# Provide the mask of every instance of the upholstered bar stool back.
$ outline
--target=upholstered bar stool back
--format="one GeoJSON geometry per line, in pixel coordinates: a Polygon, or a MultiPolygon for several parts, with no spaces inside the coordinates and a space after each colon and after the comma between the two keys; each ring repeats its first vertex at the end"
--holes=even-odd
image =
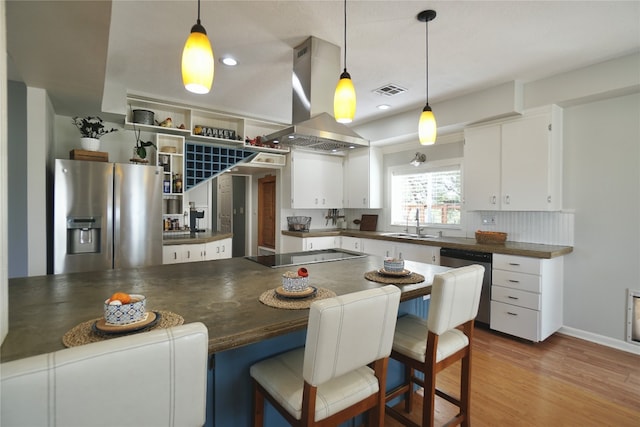
{"type": "Polygon", "coordinates": [[[264,416],[264,399],[268,399],[291,425],[334,426],[363,412],[371,410],[368,415],[375,425],[382,426],[384,419],[384,394],[386,383],[386,368],[392,345],[401,291],[396,286],[389,286],[357,292],[314,302],[310,309],[305,347],[284,353],[257,363],[250,370],[254,385],[254,425],[262,426],[264,416]],[[373,364],[373,370],[367,365],[373,364]]]}
{"type": "Polygon", "coordinates": [[[387,394],[387,402],[403,394],[405,399],[404,413],[391,407],[387,407],[387,414],[407,425],[420,425],[409,420],[407,414],[412,411],[413,383],[424,387],[422,426],[433,426],[435,395],[442,397],[460,408],[453,424],[469,425],[471,360],[474,320],[477,315],[484,272],[484,266],[472,265],[451,270],[445,273],[436,275],[433,283],[427,321],[413,315],[398,318],[391,357],[405,364],[405,383],[387,394]],[[462,360],[460,387],[460,397],[454,397],[435,389],[436,373],[449,366],[458,360],[462,360]],[[424,382],[414,374],[416,370],[424,373],[424,382]]]}
{"type": "Polygon", "coordinates": [[[32,426],[133,426],[138,427],[155,426],[196,427],[205,424],[208,333],[203,323],[191,323],[184,325],[116,338],[4,363],[0,367],[1,375],[0,396],[1,404],[0,425],[9,427],[32,426]]]}

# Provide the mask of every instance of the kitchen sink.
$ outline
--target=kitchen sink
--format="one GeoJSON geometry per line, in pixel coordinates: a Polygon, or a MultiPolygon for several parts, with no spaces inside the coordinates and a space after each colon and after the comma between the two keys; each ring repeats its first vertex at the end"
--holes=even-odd
{"type": "Polygon", "coordinates": [[[440,237],[436,235],[424,234],[416,234],[410,233],[396,232],[392,232],[390,233],[382,233],[383,236],[394,237],[398,238],[419,239],[434,239],[440,237]]]}

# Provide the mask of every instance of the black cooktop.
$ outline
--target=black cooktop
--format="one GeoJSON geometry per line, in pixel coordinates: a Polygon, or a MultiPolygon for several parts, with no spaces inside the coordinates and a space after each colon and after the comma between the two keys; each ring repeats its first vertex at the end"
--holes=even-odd
{"type": "Polygon", "coordinates": [[[328,249],[322,250],[276,254],[272,255],[246,256],[245,258],[269,267],[276,268],[276,267],[302,265],[307,264],[324,262],[335,261],[365,257],[366,254],[351,252],[339,249],[328,249]]]}

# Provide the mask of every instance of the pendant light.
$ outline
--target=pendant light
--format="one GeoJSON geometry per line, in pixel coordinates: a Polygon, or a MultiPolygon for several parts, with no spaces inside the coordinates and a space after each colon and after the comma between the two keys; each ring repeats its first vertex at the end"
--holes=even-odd
{"type": "Polygon", "coordinates": [[[183,84],[188,91],[198,94],[205,94],[210,91],[212,84],[214,72],[214,61],[212,48],[205,29],[201,24],[200,17],[200,0],[198,0],[198,16],[196,24],[191,28],[191,32],[185,44],[182,56],[182,72],[183,84]]]}
{"type": "Polygon", "coordinates": [[[346,60],[347,54],[346,31],[347,27],[346,0],[344,2],[344,70],[337,85],[334,97],[334,115],[337,122],[342,123],[351,123],[355,115],[356,105],[356,93],[350,75],[347,71],[346,60]]]}
{"type": "Polygon", "coordinates": [[[420,116],[419,123],[419,136],[420,144],[425,145],[430,145],[434,144],[436,139],[437,129],[435,118],[431,108],[428,102],[428,22],[433,20],[436,16],[436,12],[433,10],[425,10],[418,14],[417,19],[421,22],[425,22],[426,28],[426,90],[426,104],[420,116]]]}

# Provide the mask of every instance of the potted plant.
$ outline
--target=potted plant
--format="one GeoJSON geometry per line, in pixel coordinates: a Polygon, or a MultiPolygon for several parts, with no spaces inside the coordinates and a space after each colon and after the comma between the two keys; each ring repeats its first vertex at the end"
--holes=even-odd
{"type": "Polygon", "coordinates": [[[97,116],[88,116],[83,118],[77,117],[73,117],[73,122],[80,132],[82,136],[81,141],[82,148],[89,151],[98,151],[100,144],[100,138],[106,134],[117,131],[116,128],[106,129],[101,118],[97,116]]]}
{"type": "Polygon", "coordinates": [[[147,153],[146,147],[150,147],[151,146],[157,149],[156,145],[151,141],[142,141],[140,138],[140,129],[136,129],[134,132],[136,140],[136,143],[134,147],[134,157],[136,156],[141,159],[146,159],[147,153]]]}

